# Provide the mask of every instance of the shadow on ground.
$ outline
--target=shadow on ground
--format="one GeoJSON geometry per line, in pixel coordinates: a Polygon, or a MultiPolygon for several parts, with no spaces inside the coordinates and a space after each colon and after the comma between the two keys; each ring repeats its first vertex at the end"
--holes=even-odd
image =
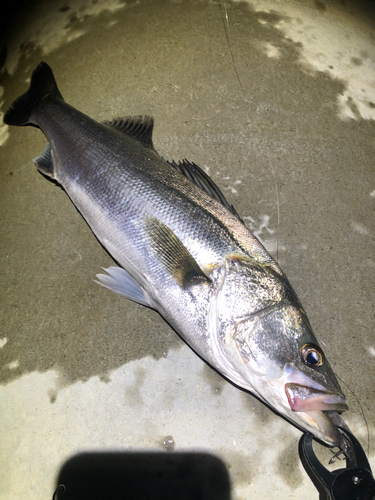
{"type": "Polygon", "coordinates": [[[230,482],[228,473],[223,462],[213,455],[202,453],[138,453],[85,453],[77,455],[70,459],[63,465],[58,478],[58,484],[65,485],[65,494],[61,490],[57,496],[59,500],[115,500],[125,498],[129,500],[167,500],[171,499],[188,500],[230,500],[230,482]]]}

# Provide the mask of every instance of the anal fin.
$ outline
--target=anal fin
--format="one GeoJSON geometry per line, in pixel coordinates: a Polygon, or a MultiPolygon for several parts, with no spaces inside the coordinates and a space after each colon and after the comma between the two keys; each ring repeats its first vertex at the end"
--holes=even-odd
{"type": "Polygon", "coordinates": [[[41,155],[37,157],[33,160],[38,170],[43,174],[53,179],[55,178],[55,175],[53,162],[51,145],[48,143],[41,155]]]}

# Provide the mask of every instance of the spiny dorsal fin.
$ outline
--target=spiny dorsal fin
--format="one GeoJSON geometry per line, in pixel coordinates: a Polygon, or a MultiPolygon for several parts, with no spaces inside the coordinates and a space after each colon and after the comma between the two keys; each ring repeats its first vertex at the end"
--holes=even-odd
{"type": "Polygon", "coordinates": [[[154,149],[152,139],[152,135],[154,123],[153,117],[149,116],[143,116],[122,117],[114,119],[111,121],[107,121],[103,122],[104,124],[122,132],[125,134],[130,136],[142,143],[145,146],[154,149]]]}
{"type": "Polygon", "coordinates": [[[186,288],[197,281],[210,281],[201,269],[195,260],[180,240],[164,223],[154,217],[149,217],[146,221],[146,230],[147,234],[150,239],[152,249],[162,264],[172,277],[181,287],[186,288]]]}
{"type": "Polygon", "coordinates": [[[33,159],[33,161],[39,171],[43,174],[53,179],[55,178],[54,173],[54,169],[52,155],[51,145],[48,143],[41,155],[33,159]]]}
{"type": "Polygon", "coordinates": [[[175,161],[169,162],[173,167],[206,193],[221,204],[234,215],[243,223],[242,220],[233,206],[229,204],[221,191],[211,178],[196,164],[185,159],[178,162],[178,165],[175,161]]]}

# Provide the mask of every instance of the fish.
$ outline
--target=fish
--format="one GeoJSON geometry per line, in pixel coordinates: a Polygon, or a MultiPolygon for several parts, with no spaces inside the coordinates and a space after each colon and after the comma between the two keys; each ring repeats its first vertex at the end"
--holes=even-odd
{"type": "Polygon", "coordinates": [[[117,263],[96,276],[96,282],[138,304],[155,309],[187,344],[216,371],[236,385],[252,394],[301,430],[310,432],[319,440],[329,446],[339,446],[342,440],[338,426],[345,423],[340,414],[348,409],[345,396],[327,359],[313,332],[305,311],[285,274],[260,242],[249,230],[215,183],[198,165],[187,160],[168,162],[159,155],[153,145],[153,118],[148,116],[123,117],[99,123],[65,102],[59,90],[52,71],[46,62],[41,62],[33,72],[29,89],[14,101],[4,116],[4,123],[13,126],[37,126],[49,140],[46,148],[34,161],[39,172],[62,187],[99,241],[117,263]]]}

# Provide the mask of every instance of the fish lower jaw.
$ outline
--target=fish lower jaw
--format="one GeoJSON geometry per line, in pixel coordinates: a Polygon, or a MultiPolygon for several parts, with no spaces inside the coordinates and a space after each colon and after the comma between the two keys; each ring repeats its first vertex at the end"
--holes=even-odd
{"type": "Polygon", "coordinates": [[[326,444],[331,447],[339,447],[342,440],[342,436],[338,428],[326,414],[322,411],[313,410],[315,411],[311,411],[303,412],[298,413],[300,420],[302,420],[304,424],[303,427],[307,427],[312,434],[318,439],[326,444]]]}

